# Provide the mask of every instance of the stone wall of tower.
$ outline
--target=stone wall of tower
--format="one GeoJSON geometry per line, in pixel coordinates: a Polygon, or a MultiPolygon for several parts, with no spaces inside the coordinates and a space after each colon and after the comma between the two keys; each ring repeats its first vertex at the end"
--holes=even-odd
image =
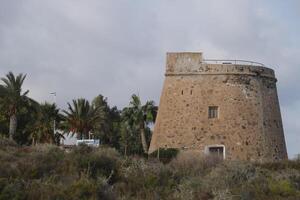
{"type": "Polygon", "coordinates": [[[286,159],[287,155],[278,100],[276,88],[276,81],[273,70],[265,67],[246,65],[224,64],[208,64],[202,61],[202,53],[169,53],[167,56],[167,63],[166,76],[161,96],[158,114],[156,121],[149,151],[150,153],[159,148],[178,148],[184,150],[192,150],[196,152],[203,153],[206,146],[213,145],[225,145],[226,159],[257,160],[261,161],[266,160],[286,159]],[[208,119],[208,106],[218,106],[219,110],[219,114],[218,118],[208,119]]]}

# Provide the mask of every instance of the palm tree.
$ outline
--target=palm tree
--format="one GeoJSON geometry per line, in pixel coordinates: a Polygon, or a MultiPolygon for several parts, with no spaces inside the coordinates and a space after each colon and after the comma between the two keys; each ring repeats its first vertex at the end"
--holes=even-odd
{"type": "Polygon", "coordinates": [[[56,125],[59,125],[59,121],[60,122],[62,117],[59,113],[59,109],[57,108],[55,104],[44,103],[44,104],[39,105],[39,107],[36,121],[33,125],[31,135],[32,140],[32,144],[41,143],[54,143],[59,144],[58,142],[63,136],[62,134],[58,132],[59,131],[54,132],[54,120],[56,125]]]}
{"type": "Polygon", "coordinates": [[[120,140],[121,144],[124,149],[124,155],[127,156],[129,146],[130,147],[131,147],[130,151],[134,145],[135,146],[136,146],[136,142],[131,141],[136,138],[135,134],[133,134],[137,132],[134,129],[133,131],[134,122],[132,117],[133,115],[132,111],[134,111],[128,107],[125,107],[122,112],[121,115],[121,119],[120,133],[121,135],[120,140]]]}
{"type": "Polygon", "coordinates": [[[30,99],[27,95],[29,92],[29,90],[22,92],[22,86],[26,76],[21,73],[15,77],[13,73],[9,72],[6,76],[5,78],[1,78],[1,80],[5,83],[2,85],[0,85],[0,98],[1,98],[6,111],[8,116],[10,120],[9,125],[9,138],[12,139],[16,132],[17,126],[17,115],[20,108],[26,104],[34,102],[34,101],[30,99]]]}
{"type": "Polygon", "coordinates": [[[128,124],[130,124],[134,126],[140,133],[141,141],[144,153],[148,153],[148,144],[146,139],[145,130],[148,126],[149,124],[154,122],[156,117],[157,109],[155,105],[154,101],[147,101],[145,105],[142,105],[140,99],[137,95],[133,94],[130,102],[129,107],[126,108],[122,111],[124,112],[123,116],[127,116],[128,124]]]}
{"type": "Polygon", "coordinates": [[[72,134],[72,135],[76,134],[78,138],[82,139],[88,137],[89,132],[93,129],[98,121],[101,120],[101,112],[99,112],[99,107],[95,107],[91,106],[89,102],[87,100],[80,98],[82,99],[73,100],[73,104],[72,106],[69,102],[68,105],[68,112],[67,110],[63,110],[64,116],[64,127],[65,131],[73,133],[72,134]]]}
{"type": "Polygon", "coordinates": [[[98,95],[93,99],[92,104],[93,108],[98,107],[98,111],[101,116],[101,120],[98,121],[95,125],[93,132],[95,138],[100,139],[101,143],[101,144],[105,144],[115,148],[119,150],[119,145],[120,133],[119,129],[120,123],[120,111],[116,108],[118,107],[111,107],[108,105],[107,98],[101,95],[98,95]]]}

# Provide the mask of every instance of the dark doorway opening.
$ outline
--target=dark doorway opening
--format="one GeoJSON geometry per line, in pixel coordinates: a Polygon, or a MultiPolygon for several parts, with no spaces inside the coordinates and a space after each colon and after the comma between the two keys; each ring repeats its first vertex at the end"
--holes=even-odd
{"type": "Polygon", "coordinates": [[[207,152],[209,156],[211,156],[216,157],[221,159],[225,159],[225,151],[224,146],[211,146],[207,147],[207,152]]]}

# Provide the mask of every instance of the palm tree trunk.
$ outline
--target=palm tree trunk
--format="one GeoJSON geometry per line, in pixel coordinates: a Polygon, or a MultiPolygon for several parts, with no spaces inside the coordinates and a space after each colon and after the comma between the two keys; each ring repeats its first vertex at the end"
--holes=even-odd
{"type": "Polygon", "coordinates": [[[141,128],[140,132],[141,136],[141,140],[143,148],[144,153],[148,153],[148,147],[145,135],[145,129],[143,128],[141,128]]]}
{"type": "Polygon", "coordinates": [[[9,133],[9,137],[12,141],[14,135],[15,135],[17,127],[17,119],[16,114],[14,114],[10,116],[10,120],[9,133]]]}

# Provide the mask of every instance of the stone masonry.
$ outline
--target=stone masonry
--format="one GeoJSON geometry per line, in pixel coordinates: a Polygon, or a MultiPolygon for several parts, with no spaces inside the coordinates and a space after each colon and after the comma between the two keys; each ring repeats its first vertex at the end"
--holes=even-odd
{"type": "Polygon", "coordinates": [[[165,79],[161,96],[158,114],[149,150],[149,154],[159,148],[177,148],[184,151],[191,150],[201,154],[208,154],[213,151],[213,147],[220,148],[224,159],[234,160],[269,161],[279,160],[287,158],[287,153],[276,86],[276,79],[273,70],[262,66],[262,65],[250,63],[246,64],[238,64],[230,62],[213,63],[204,61],[201,53],[167,53],[167,59],[165,79]]]}

